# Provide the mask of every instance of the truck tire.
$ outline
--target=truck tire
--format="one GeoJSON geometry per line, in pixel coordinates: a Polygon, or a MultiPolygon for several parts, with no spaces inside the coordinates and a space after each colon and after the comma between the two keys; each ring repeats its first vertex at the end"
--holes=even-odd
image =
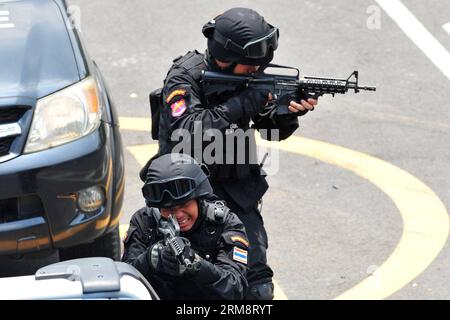
{"type": "Polygon", "coordinates": [[[117,226],[116,228],[94,240],[93,242],[83,244],[68,248],[60,249],[59,256],[60,254],[60,261],[88,257],[108,257],[116,261],[120,261],[121,255],[121,241],[119,233],[119,229],[117,226]]]}

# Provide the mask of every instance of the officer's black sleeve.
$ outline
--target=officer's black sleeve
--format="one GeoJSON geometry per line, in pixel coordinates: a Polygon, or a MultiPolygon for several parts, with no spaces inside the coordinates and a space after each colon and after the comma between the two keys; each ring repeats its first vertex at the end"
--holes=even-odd
{"type": "Polygon", "coordinates": [[[171,131],[178,129],[187,129],[191,135],[194,131],[194,124],[196,121],[201,122],[203,131],[210,129],[217,129],[223,132],[227,128],[243,116],[244,110],[238,97],[231,98],[222,104],[209,109],[202,102],[200,88],[199,84],[195,82],[191,76],[178,68],[170,72],[166,80],[163,90],[163,116],[169,120],[171,131]]]}
{"type": "Polygon", "coordinates": [[[267,140],[280,141],[285,139],[292,135],[299,126],[298,116],[301,116],[307,113],[307,111],[285,115],[276,115],[276,108],[273,104],[269,104],[269,106],[264,109],[264,111],[260,113],[252,119],[254,123],[252,127],[260,131],[262,138],[267,140]],[[277,129],[276,133],[273,129],[277,129]]]}
{"type": "Polygon", "coordinates": [[[248,285],[246,280],[248,241],[244,226],[237,216],[233,213],[229,213],[226,218],[224,231],[218,241],[219,252],[215,260],[211,262],[202,260],[200,269],[194,279],[199,287],[204,292],[204,296],[213,299],[239,300],[243,298],[248,285]]]}
{"type": "Polygon", "coordinates": [[[145,276],[150,273],[150,264],[148,260],[148,250],[151,245],[149,237],[144,233],[147,227],[143,218],[143,215],[146,209],[144,208],[138,211],[132,216],[125,240],[124,241],[124,253],[122,257],[122,261],[132,265],[137,269],[145,276]]]}

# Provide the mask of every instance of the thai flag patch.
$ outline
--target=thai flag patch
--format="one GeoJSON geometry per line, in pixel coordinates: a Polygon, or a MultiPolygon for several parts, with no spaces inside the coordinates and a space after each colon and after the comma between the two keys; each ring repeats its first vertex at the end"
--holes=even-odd
{"type": "Polygon", "coordinates": [[[247,251],[237,247],[234,247],[233,252],[233,260],[246,264],[247,264],[247,251]]]}
{"type": "Polygon", "coordinates": [[[172,112],[172,116],[174,117],[178,117],[180,116],[186,111],[187,107],[185,99],[181,99],[176,102],[172,103],[170,107],[172,112]]]}

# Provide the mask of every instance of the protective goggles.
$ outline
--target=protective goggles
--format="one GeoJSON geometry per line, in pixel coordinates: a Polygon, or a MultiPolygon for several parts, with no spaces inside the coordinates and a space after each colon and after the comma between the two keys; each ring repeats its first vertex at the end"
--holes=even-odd
{"type": "Polygon", "coordinates": [[[225,49],[230,50],[234,52],[247,58],[254,59],[258,59],[266,57],[270,49],[275,50],[277,49],[278,45],[279,32],[278,28],[274,27],[266,36],[253,40],[245,44],[243,47],[236,43],[230,39],[225,37],[219,32],[215,29],[214,35],[214,39],[218,42],[223,45],[225,49]]]}
{"type": "Polygon", "coordinates": [[[144,198],[152,202],[158,202],[162,201],[165,193],[166,193],[174,200],[178,200],[188,196],[193,192],[194,192],[197,186],[195,179],[185,177],[181,177],[171,180],[163,181],[159,181],[148,183],[143,186],[142,191],[144,198]]]}

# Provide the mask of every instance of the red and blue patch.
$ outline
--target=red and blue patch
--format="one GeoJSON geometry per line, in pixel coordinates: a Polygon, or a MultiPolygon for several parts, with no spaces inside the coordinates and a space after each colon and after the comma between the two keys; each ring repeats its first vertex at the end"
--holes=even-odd
{"type": "Polygon", "coordinates": [[[185,99],[181,99],[171,104],[170,107],[172,112],[172,116],[174,117],[178,117],[180,116],[186,111],[187,107],[185,99]]]}
{"type": "Polygon", "coordinates": [[[240,262],[244,264],[247,264],[247,251],[237,247],[234,247],[233,250],[233,260],[240,262]]]}

